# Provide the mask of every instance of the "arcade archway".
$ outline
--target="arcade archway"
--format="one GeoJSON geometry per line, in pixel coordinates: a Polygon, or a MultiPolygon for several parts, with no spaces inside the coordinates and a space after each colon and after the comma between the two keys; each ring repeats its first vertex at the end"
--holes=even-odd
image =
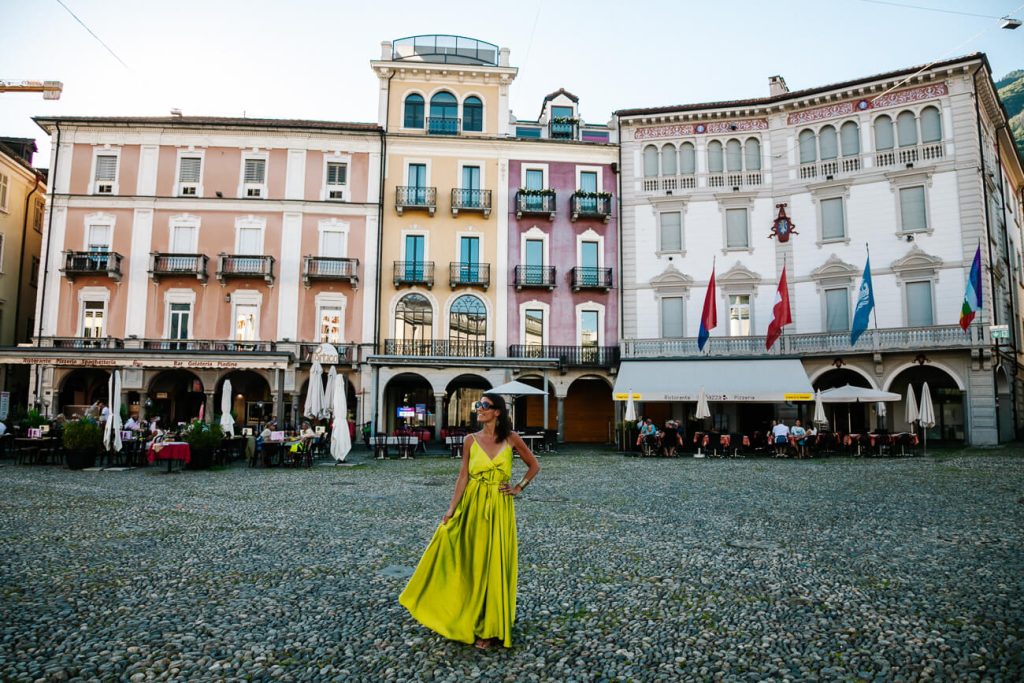
{"type": "Polygon", "coordinates": [[[62,381],[58,401],[59,411],[69,418],[75,415],[83,415],[96,401],[101,400],[109,403],[108,390],[108,382],[111,372],[94,368],[75,369],[67,374],[62,381]]]}
{"type": "Polygon", "coordinates": [[[615,438],[611,431],[614,425],[614,406],[611,386],[604,379],[596,377],[582,377],[572,382],[568,390],[564,406],[564,438],[566,442],[605,443],[615,438]]]}
{"type": "Polygon", "coordinates": [[[491,386],[487,380],[477,375],[465,374],[457,377],[450,381],[446,388],[445,415],[441,425],[448,427],[455,427],[467,429],[475,428],[476,422],[476,414],[474,405],[491,386]]]}
{"type": "Polygon", "coordinates": [[[214,414],[219,415],[221,411],[222,391],[225,380],[231,380],[231,411],[237,429],[246,426],[256,428],[274,416],[274,403],[270,385],[265,377],[257,372],[245,370],[238,370],[229,373],[219,379],[214,396],[214,414]]]}
{"type": "Polygon", "coordinates": [[[399,427],[434,427],[437,421],[434,414],[435,402],[432,386],[424,377],[415,373],[402,373],[392,378],[384,388],[384,415],[380,422],[385,426],[384,431],[390,432],[399,427]]]}
{"type": "Polygon", "coordinates": [[[198,418],[201,406],[205,403],[204,387],[201,380],[193,373],[187,370],[167,370],[161,372],[152,379],[147,390],[147,401],[145,410],[147,418],[159,417],[161,425],[166,428],[172,428],[179,423],[187,423],[198,418]]]}
{"type": "MultiPolygon", "coordinates": [[[[963,392],[955,378],[943,369],[932,365],[906,367],[894,377],[889,385],[889,391],[898,393],[905,397],[909,386],[913,388],[919,406],[924,382],[928,382],[936,419],[936,425],[927,431],[929,444],[936,443],[956,444],[965,441],[965,426],[963,404],[963,392]]],[[[894,419],[891,423],[894,429],[901,431],[909,429],[905,416],[905,401],[893,407],[894,419]]]]}

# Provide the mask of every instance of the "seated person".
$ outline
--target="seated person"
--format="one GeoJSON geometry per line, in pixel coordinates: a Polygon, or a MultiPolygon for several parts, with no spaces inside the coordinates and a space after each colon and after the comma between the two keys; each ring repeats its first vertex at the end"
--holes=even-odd
{"type": "Polygon", "coordinates": [[[666,421],[665,428],[662,434],[662,452],[665,457],[675,457],[677,448],[682,445],[681,438],[678,428],[678,423],[671,419],[666,421]]]}
{"type": "Polygon", "coordinates": [[[317,437],[310,424],[307,420],[302,423],[302,429],[299,435],[302,445],[302,450],[308,450],[312,443],[317,437]]]}
{"type": "Polygon", "coordinates": [[[133,414],[128,419],[123,426],[124,431],[139,431],[141,428],[141,424],[137,418],[137,416],[133,414]]]}
{"type": "Polygon", "coordinates": [[[801,420],[797,419],[790,431],[790,436],[796,439],[798,450],[798,457],[803,457],[806,453],[806,430],[802,427],[801,420]]]}
{"type": "Polygon", "coordinates": [[[658,440],[658,431],[651,418],[647,417],[645,420],[640,432],[640,437],[641,442],[647,442],[650,446],[652,448],[656,450],[660,447],[658,440]]]}

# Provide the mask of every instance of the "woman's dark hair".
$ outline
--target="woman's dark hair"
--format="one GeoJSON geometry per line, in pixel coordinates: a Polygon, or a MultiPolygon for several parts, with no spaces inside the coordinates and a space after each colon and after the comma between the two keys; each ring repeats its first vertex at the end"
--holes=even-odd
{"type": "Polygon", "coordinates": [[[513,427],[505,400],[501,395],[489,393],[484,393],[483,397],[487,398],[491,403],[496,411],[500,411],[500,414],[496,417],[495,432],[495,438],[496,442],[504,442],[508,437],[512,431],[513,427]]]}

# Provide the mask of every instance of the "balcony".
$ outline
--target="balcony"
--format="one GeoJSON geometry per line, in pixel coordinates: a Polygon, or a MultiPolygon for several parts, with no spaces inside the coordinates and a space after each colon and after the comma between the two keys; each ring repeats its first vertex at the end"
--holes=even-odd
{"type": "Polygon", "coordinates": [[[694,174],[684,174],[686,175],[672,176],[650,177],[644,178],[642,183],[643,191],[647,193],[655,193],[662,192],[669,194],[678,190],[692,190],[697,188],[697,176],[694,174]]]}
{"type": "Polygon", "coordinates": [[[571,221],[575,222],[579,217],[602,219],[606,224],[609,220],[611,213],[611,196],[606,193],[597,193],[578,191],[571,196],[570,204],[571,208],[571,221]]]}
{"type": "Polygon", "coordinates": [[[439,117],[426,117],[426,130],[429,135],[447,135],[451,136],[458,135],[461,129],[461,119],[457,118],[439,117]]]}
{"type": "Polygon", "coordinates": [[[178,276],[195,277],[203,283],[207,281],[208,277],[207,273],[209,257],[204,254],[185,254],[152,252],[151,257],[149,275],[155,280],[164,277],[174,277],[178,276]]]}
{"type": "Polygon", "coordinates": [[[474,263],[466,262],[450,262],[450,288],[454,289],[461,286],[474,287],[480,287],[485,290],[489,287],[490,277],[490,269],[489,264],[474,263]]]}
{"type": "Polygon", "coordinates": [[[83,275],[104,275],[116,281],[120,282],[122,275],[122,265],[123,257],[119,253],[108,251],[65,251],[64,256],[64,266],[60,271],[70,279],[83,275]]]}
{"type": "Polygon", "coordinates": [[[740,172],[710,173],[707,177],[707,184],[709,188],[715,189],[738,190],[746,188],[757,187],[763,185],[763,176],[761,171],[751,171],[749,172],[740,172]]]}
{"type": "Polygon", "coordinates": [[[119,349],[124,347],[123,340],[118,338],[108,337],[43,337],[38,340],[41,347],[51,347],[57,349],[119,349]]]}
{"type": "Polygon", "coordinates": [[[892,167],[909,168],[920,162],[932,162],[941,160],[944,156],[943,143],[941,141],[912,146],[902,147],[896,149],[876,151],[874,157],[876,167],[881,168],[892,167]]]}
{"type": "Polygon", "coordinates": [[[551,290],[555,289],[556,268],[552,266],[521,265],[515,266],[514,279],[517,290],[525,288],[545,288],[551,290]]]}
{"type": "Polygon", "coordinates": [[[570,272],[573,290],[578,291],[582,289],[590,289],[607,290],[612,287],[612,268],[586,267],[573,267],[570,272]]]}
{"type": "Polygon", "coordinates": [[[384,355],[419,356],[454,357],[468,358],[479,357],[494,357],[494,341],[438,340],[416,340],[386,339],[384,346],[384,355]]]}
{"type": "Polygon", "coordinates": [[[553,139],[570,140],[576,140],[578,136],[578,119],[561,119],[555,118],[549,124],[549,138],[553,139]]]}
{"type": "MultiPolygon", "coordinates": [[[[337,344],[332,344],[338,352],[338,364],[355,364],[358,360],[358,344],[339,343],[337,344]]],[[[313,356],[321,347],[321,343],[303,343],[300,345],[299,358],[300,362],[312,362],[313,356]]]]}
{"type": "Polygon", "coordinates": [[[218,257],[219,261],[216,276],[219,281],[223,284],[226,279],[246,279],[263,278],[271,287],[274,282],[273,266],[275,261],[274,256],[254,255],[229,255],[221,253],[218,257]]]}
{"type": "Polygon", "coordinates": [[[414,261],[394,261],[394,276],[393,281],[396,288],[404,285],[408,286],[417,285],[426,286],[429,290],[434,285],[434,262],[414,261]]]}
{"type": "Polygon", "coordinates": [[[556,194],[554,190],[519,190],[516,195],[516,219],[521,219],[523,215],[547,215],[549,220],[554,221],[556,210],[556,194]]]}
{"type": "Polygon", "coordinates": [[[801,356],[834,356],[839,354],[875,353],[980,348],[989,344],[972,325],[968,335],[957,325],[911,328],[888,328],[877,330],[869,329],[860,338],[855,346],[851,345],[849,332],[797,334],[784,334],[770,351],[765,351],[765,336],[724,337],[712,336],[702,353],[698,350],[696,337],[669,339],[631,339],[622,341],[622,358],[676,358],[801,356]]]}
{"type": "Polygon", "coordinates": [[[426,210],[430,216],[434,215],[436,208],[436,187],[404,186],[397,186],[396,191],[395,209],[399,216],[403,215],[404,210],[408,209],[421,210],[426,210]]]}
{"type": "Polygon", "coordinates": [[[620,351],[618,346],[567,346],[535,345],[511,345],[509,351],[509,358],[557,358],[561,368],[582,367],[595,367],[606,368],[613,367],[619,363],[620,357],[620,351]]]}
{"type": "Polygon", "coordinates": [[[270,341],[218,340],[166,339],[143,339],[142,348],[146,350],[161,351],[183,351],[244,352],[270,352],[275,351],[275,343],[270,341]]]}
{"type": "Polygon", "coordinates": [[[803,180],[830,180],[838,176],[843,176],[858,172],[862,169],[862,162],[860,156],[848,156],[842,158],[830,159],[817,162],[801,164],[799,170],[799,177],[803,180]]]}
{"type": "Polygon", "coordinates": [[[488,218],[491,212],[491,190],[467,189],[457,188],[451,190],[451,212],[453,217],[458,216],[459,211],[474,211],[481,212],[485,218],[488,218]]]}
{"type": "Polygon", "coordinates": [[[350,258],[304,256],[303,277],[305,286],[310,287],[313,281],[346,281],[351,283],[355,290],[358,285],[358,259],[350,258]]]}

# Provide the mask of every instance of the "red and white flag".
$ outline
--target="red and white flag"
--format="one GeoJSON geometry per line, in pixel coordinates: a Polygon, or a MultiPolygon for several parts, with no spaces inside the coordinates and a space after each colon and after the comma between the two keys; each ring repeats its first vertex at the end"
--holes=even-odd
{"type": "Polygon", "coordinates": [[[773,319],[768,327],[766,339],[766,349],[770,350],[773,345],[781,335],[783,326],[792,323],[786,276],[786,270],[784,265],[774,302],[773,311],[773,319]]]}

